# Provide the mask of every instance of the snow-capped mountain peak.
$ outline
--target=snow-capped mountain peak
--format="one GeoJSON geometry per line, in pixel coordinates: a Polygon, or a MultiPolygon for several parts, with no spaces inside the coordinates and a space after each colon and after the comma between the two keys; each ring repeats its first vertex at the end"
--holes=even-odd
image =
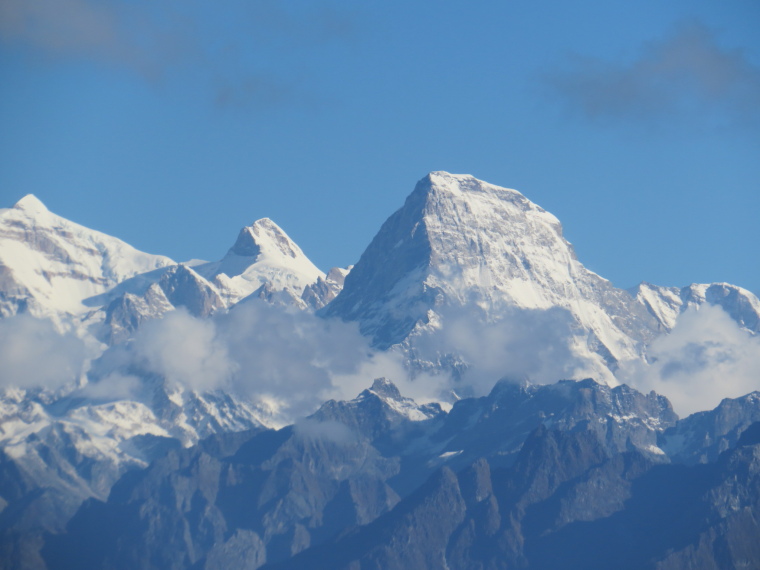
{"type": "Polygon", "coordinates": [[[248,227],[241,231],[241,238],[244,233],[248,234],[261,253],[265,255],[280,255],[295,259],[305,256],[301,250],[287,235],[282,229],[269,218],[263,218],[258,220],[248,227]]]}
{"type": "Polygon", "coordinates": [[[229,305],[252,295],[263,298],[280,297],[284,295],[287,300],[283,303],[306,307],[306,303],[301,298],[306,287],[320,279],[325,279],[325,274],[310,261],[296,243],[276,224],[268,218],[263,218],[242,229],[239,233],[236,241],[221,261],[196,266],[195,270],[208,279],[213,281],[220,290],[229,305]]]}
{"type": "Polygon", "coordinates": [[[741,287],[727,283],[693,284],[682,288],[658,286],[643,282],[629,291],[659,322],[662,330],[669,331],[673,329],[680,314],[689,308],[698,307],[705,304],[719,306],[740,326],[753,333],[760,333],[760,300],[751,292],[741,287]]]}
{"type": "Polygon", "coordinates": [[[400,392],[393,382],[384,377],[374,379],[370,391],[384,399],[401,400],[402,397],[400,392]]]}
{"type": "MultiPolygon", "coordinates": [[[[235,243],[225,257],[226,261],[235,258],[251,258],[252,263],[263,258],[267,258],[271,260],[279,258],[291,259],[303,265],[311,264],[300,248],[278,225],[268,218],[263,218],[256,221],[251,225],[242,228],[235,243]]],[[[240,269],[229,263],[223,267],[219,267],[218,271],[226,273],[230,277],[240,269]]]]}
{"type": "Polygon", "coordinates": [[[419,181],[404,205],[387,220],[346,279],[344,290],[325,310],[326,315],[359,322],[362,332],[372,337],[375,345],[384,348],[405,342],[412,335],[436,327],[447,310],[468,307],[481,313],[488,322],[498,322],[513,310],[544,311],[560,309],[571,316],[578,334],[577,348],[582,356],[596,358],[595,371],[614,369],[618,360],[638,357],[640,343],[655,335],[657,324],[652,316],[626,292],[615,288],[607,281],[587,269],[579,262],[571,245],[563,236],[562,227],[557,218],[516,191],[486,183],[471,176],[434,172],[419,181]]]}
{"type": "Polygon", "coordinates": [[[0,271],[4,287],[0,296],[0,315],[6,316],[14,314],[22,307],[36,316],[78,315],[90,310],[82,301],[103,293],[123,281],[136,275],[174,264],[168,257],[141,252],[118,239],[72,222],[49,211],[39,199],[30,194],[21,199],[11,208],[0,210],[0,271]]]}
{"type": "Polygon", "coordinates": [[[18,210],[22,210],[32,215],[49,212],[49,211],[42,201],[32,194],[27,194],[16,203],[13,208],[18,210]]]}

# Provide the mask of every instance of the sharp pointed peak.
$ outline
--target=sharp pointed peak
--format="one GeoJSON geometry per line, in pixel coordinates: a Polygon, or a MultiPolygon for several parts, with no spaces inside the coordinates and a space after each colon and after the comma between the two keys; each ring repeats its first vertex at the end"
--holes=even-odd
{"type": "Polygon", "coordinates": [[[275,230],[283,231],[272,219],[267,217],[263,217],[253,222],[249,227],[254,228],[270,229],[275,230]]]}
{"type": "Polygon", "coordinates": [[[246,230],[254,236],[269,235],[281,235],[288,239],[290,239],[284,230],[276,223],[272,219],[267,217],[258,219],[249,225],[242,228],[241,232],[246,230]]]}
{"type": "Polygon", "coordinates": [[[244,257],[257,257],[263,252],[293,258],[303,256],[302,252],[292,239],[271,219],[266,217],[257,220],[250,225],[242,228],[235,243],[229,253],[244,257]]]}
{"type": "Polygon", "coordinates": [[[402,398],[400,392],[394,383],[385,377],[375,378],[370,390],[379,396],[396,400],[401,400],[402,398]]]}
{"type": "Polygon", "coordinates": [[[256,257],[260,254],[261,249],[252,230],[254,226],[246,226],[240,230],[236,241],[228,253],[243,257],[256,257]]]}
{"type": "Polygon", "coordinates": [[[23,210],[30,213],[41,213],[49,211],[42,201],[32,194],[27,194],[18,201],[16,203],[13,207],[16,209],[23,210]]]}
{"type": "Polygon", "coordinates": [[[202,278],[193,268],[188,265],[184,263],[179,263],[171,266],[166,270],[162,277],[164,279],[174,275],[190,275],[196,278],[202,278]]]}

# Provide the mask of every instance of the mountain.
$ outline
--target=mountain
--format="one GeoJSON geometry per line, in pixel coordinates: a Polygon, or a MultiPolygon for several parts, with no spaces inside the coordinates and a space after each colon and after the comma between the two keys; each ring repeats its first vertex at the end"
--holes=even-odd
{"type": "Polygon", "coordinates": [[[42,532],[61,532],[83,502],[90,498],[107,499],[114,483],[125,473],[146,468],[152,461],[173,450],[179,450],[216,434],[260,430],[272,421],[266,409],[221,392],[198,392],[170,385],[156,377],[138,387],[134,377],[129,385],[136,393],[120,394],[114,392],[113,384],[106,392],[91,384],[53,400],[43,391],[4,390],[0,401],[0,553],[11,545],[30,560],[10,563],[11,567],[39,568],[38,554],[42,532]]]}
{"type": "Polygon", "coordinates": [[[7,317],[20,312],[52,319],[60,329],[75,331],[80,337],[112,344],[128,340],[142,323],[182,306],[197,317],[206,317],[244,300],[261,299],[271,303],[311,310],[323,307],[339,293],[348,270],[334,268],[326,275],[312,264],[299,247],[271,220],[264,218],[241,230],[235,243],[220,261],[179,265],[168,257],[140,252],[118,239],[84,227],[52,213],[35,196],[27,195],[11,208],[0,210],[0,317],[7,317]]]}
{"type": "Polygon", "coordinates": [[[0,210],[0,316],[9,316],[23,311],[38,317],[49,317],[59,321],[67,316],[81,317],[93,309],[84,300],[102,294],[125,280],[174,264],[168,257],[143,253],[120,240],[69,221],[51,212],[34,195],[27,195],[10,208],[0,210]]]}
{"type": "Polygon", "coordinates": [[[707,463],[716,461],[720,454],[738,443],[741,435],[752,424],[760,421],[760,392],[756,391],[739,398],[726,398],[713,410],[697,412],[679,421],[661,434],[659,444],[673,460],[684,464],[707,463]]]}
{"type": "Polygon", "coordinates": [[[182,307],[195,317],[204,318],[226,308],[226,304],[217,288],[191,268],[183,264],[170,267],[163,272],[158,280],[148,286],[144,293],[138,295],[126,292],[117,297],[106,306],[104,324],[100,333],[100,338],[110,345],[130,339],[143,322],[161,317],[168,312],[182,307]]]}
{"type": "Polygon", "coordinates": [[[248,297],[262,298],[271,302],[306,308],[307,304],[301,298],[306,287],[326,278],[325,274],[313,265],[298,246],[270,219],[264,218],[241,230],[235,243],[220,261],[198,265],[194,269],[217,286],[228,306],[248,297]]]}
{"type": "Polygon", "coordinates": [[[195,448],[169,453],[146,470],[121,479],[112,490],[107,502],[87,501],[69,524],[67,534],[51,539],[44,554],[48,567],[183,568],[199,563],[204,567],[257,567],[269,560],[285,559],[345,527],[368,522],[392,508],[400,499],[386,481],[400,470],[398,458],[383,456],[370,441],[344,424],[312,418],[280,430],[254,433],[235,445],[222,444],[222,452],[203,443],[195,448]],[[118,519],[106,530],[100,523],[118,513],[118,519]],[[81,549],[83,543],[98,544],[95,548],[81,549]],[[187,532],[176,534],[175,528],[186,528],[187,532]]]}
{"type": "Polygon", "coordinates": [[[324,278],[318,277],[317,281],[305,287],[301,298],[308,306],[316,310],[325,306],[338,296],[344,285],[346,277],[354,267],[350,266],[346,268],[335,267],[330,270],[324,278]]]}
{"type": "Polygon", "coordinates": [[[497,469],[484,459],[457,473],[444,467],[388,513],[365,526],[351,529],[322,545],[310,548],[282,563],[266,565],[264,569],[354,569],[391,570],[411,568],[472,570],[488,568],[557,569],[753,568],[759,566],[760,507],[760,428],[720,456],[714,463],[689,467],[670,464],[654,464],[636,450],[610,456],[593,432],[565,432],[540,426],[527,438],[513,467],[497,469]]]}
{"type": "Polygon", "coordinates": [[[632,295],[657,319],[663,331],[672,331],[679,315],[689,308],[697,308],[704,304],[719,306],[736,322],[742,327],[751,332],[756,333],[760,332],[760,300],[748,290],[727,283],[693,284],[682,288],[657,286],[647,283],[642,283],[630,290],[632,295]]]}
{"type": "MultiPolygon", "coordinates": [[[[466,176],[435,172],[420,181],[401,209],[387,220],[355,266],[321,273],[275,222],[264,218],[243,229],[221,261],[177,264],[168,258],[141,253],[121,242],[53,215],[33,196],[0,213],[0,317],[24,313],[46,318],[89,341],[84,375],[59,388],[21,388],[0,383],[0,568],[256,568],[260,567],[357,568],[497,568],[612,567],[619,556],[632,568],[753,567],[760,558],[757,501],[760,399],[756,393],[723,402],[717,407],[679,420],[666,397],[620,385],[614,374],[623,361],[646,367],[650,342],[673,329],[682,312],[716,304],[752,336],[760,331],[760,301],[745,289],[722,283],[673,288],[645,284],[624,292],[581,265],[556,218],[517,192],[466,176]],[[310,416],[283,427],[279,411],[316,365],[319,385],[355,379],[355,359],[424,381],[453,377],[438,402],[420,404],[402,394],[390,379],[379,378],[352,400],[323,402],[310,416]],[[257,385],[259,365],[277,369],[275,395],[257,385]],[[238,352],[260,354],[259,345],[293,328],[292,337],[244,363],[238,352]],[[196,386],[236,385],[241,394],[184,387],[192,380],[196,386]],[[351,321],[375,344],[372,352],[352,327],[331,320],[351,321]],[[182,311],[140,333],[140,327],[177,309],[182,311]],[[648,527],[658,536],[639,549],[648,527]],[[314,351],[309,336],[325,334],[314,351]],[[535,369],[520,364],[525,358],[544,367],[535,369]],[[263,319],[255,304],[269,302],[263,319]]],[[[4,320],[6,334],[19,319],[4,320]]]]}
{"type": "Polygon", "coordinates": [[[273,221],[264,218],[241,230],[235,243],[220,261],[199,263],[192,266],[181,264],[168,268],[149,283],[144,276],[124,283],[109,295],[103,296],[103,301],[110,300],[105,308],[105,326],[100,338],[109,344],[126,341],[144,321],[156,318],[175,308],[183,307],[196,317],[207,317],[219,311],[231,308],[237,303],[259,300],[280,306],[311,310],[320,308],[334,298],[342,287],[347,270],[334,268],[326,275],[314,266],[297,245],[273,221]]]}
{"type": "Polygon", "coordinates": [[[114,482],[126,472],[147,467],[151,460],[215,434],[255,430],[278,424],[265,405],[218,391],[197,391],[174,385],[133,365],[111,370],[101,362],[119,358],[120,351],[105,352],[104,360],[94,360],[108,345],[127,345],[141,324],[179,308],[202,320],[248,297],[304,308],[321,306],[340,289],[345,272],[335,269],[327,277],[309,262],[300,250],[271,220],[260,220],[242,231],[235,245],[220,262],[189,265],[137,251],[120,240],[83,227],[49,212],[39,200],[28,195],[10,209],[0,210],[0,316],[8,317],[20,312],[52,319],[60,330],[72,330],[91,345],[88,384],[77,376],[57,391],[0,386],[0,526],[3,546],[14,544],[30,557],[28,564],[37,565],[41,532],[60,532],[82,502],[91,497],[106,499],[114,482]],[[308,302],[300,299],[306,287],[312,286],[308,302]]]}
{"type": "Polygon", "coordinates": [[[647,568],[652,560],[685,557],[675,568],[689,568],[689,548],[710,539],[716,546],[710,557],[722,562],[744,556],[759,532],[749,525],[741,535],[742,518],[757,516],[760,445],[760,424],[745,423],[760,407],[758,399],[748,401],[745,413],[722,417],[741,435],[720,455],[697,467],[675,464],[653,443],[677,421],[666,399],[651,393],[648,397],[626,386],[613,388],[594,382],[564,382],[540,387],[501,382],[488,397],[459,400],[450,411],[415,404],[386,379],[380,379],[351,402],[328,401],[312,417],[282,429],[218,435],[187,449],[171,449],[144,470],[126,473],[114,486],[106,501],[93,498],[85,502],[63,531],[45,535],[41,554],[47,568],[374,568],[609,568],[615,553],[604,545],[613,541],[629,568],[647,568]],[[568,566],[552,557],[555,552],[573,553],[568,566]],[[659,533],[642,548],[643,533],[654,527],[659,533]],[[720,549],[721,536],[731,537],[733,553],[720,549]],[[607,536],[607,525],[618,530],[607,536]]]}
{"type": "Polygon", "coordinates": [[[658,322],[627,292],[616,288],[583,266],[563,236],[560,221],[516,191],[495,186],[468,176],[435,171],[420,181],[403,206],[385,222],[345,281],[345,288],[324,310],[324,315],[358,322],[362,333],[371,337],[376,347],[383,349],[406,342],[440,327],[448,312],[463,308],[481,315],[486,323],[510,318],[514,309],[533,311],[558,311],[569,316],[574,333],[574,349],[582,356],[594,359],[609,378],[620,360],[639,358],[643,345],[657,334],[658,322]]]}

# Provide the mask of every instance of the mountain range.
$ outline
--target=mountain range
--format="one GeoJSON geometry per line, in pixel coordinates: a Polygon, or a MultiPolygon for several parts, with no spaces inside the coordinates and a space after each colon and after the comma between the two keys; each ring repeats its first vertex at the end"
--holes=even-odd
{"type": "MultiPolygon", "coordinates": [[[[218,261],[176,262],[167,257],[139,252],[124,242],[54,215],[33,195],[0,212],[0,338],[8,348],[0,351],[0,568],[609,568],[718,568],[760,566],[759,528],[760,393],[728,393],[716,408],[679,418],[667,398],[623,383],[663,362],[663,339],[675,339],[684,316],[719,311],[746,343],[755,343],[760,327],[760,302],[750,291],[725,283],[664,287],[645,283],[624,291],[582,266],[555,217],[517,192],[462,175],[435,172],[421,179],[402,207],[384,223],[355,266],[321,272],[276,223],[265,217],[242,229],[226,255],[218,261]],[[659,537],[639,548],[644,526],[659,537]],[[340,397],[358,385],[371,386],[354,397],[340,397]],[[73,356],[61,367],[53,357],[60,352],[73,356]],[[394,379],[372,378],[385,367],[394,379]],[[310,409],[306,417],[288,411],[310,409]]],[[[693,338],[687,346],[692,361],[710,363],[693,338]]]]}

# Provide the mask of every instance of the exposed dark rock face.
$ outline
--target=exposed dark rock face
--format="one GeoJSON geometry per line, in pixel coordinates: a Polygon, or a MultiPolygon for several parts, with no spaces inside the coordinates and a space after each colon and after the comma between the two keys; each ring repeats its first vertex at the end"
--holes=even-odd
{"type": "Polygon", "coordinates": [[[443,418],[441,427],[429,437],[434,442],[441,444],[439,453],[459,453],[447,462],[459,470],[484,456],[495,466],[510,466],[528,435],[541,425],[561,430],[593,432],[610,452],[621,452],[636,448],[649,455],[665,457],[657,446],[657,436],[664,429],[675,424],[677,417],[667,399],[655,394],[644,395],[624,385],[612,388],[588,379],[580,381],[565,381],[543,386],[505,381],[498,382],[487,398],[467,399],[456,403],[449,414],[443,418]]]}
{"type": "MultiPolygon", "coordinates": [[[[760,558],[760,423],[751,424],[754,398],[721,403],[709,425],[730,436],[727,450],[701,465],[672,464],[656,444],[665,431],[679,426],[667,400],[654,394],[645,396],[625,386],[610,388],[589,380],[540,386],[502,382],[487,397],[459,401],[448,414],[434,406],[421,406],[402,396],[391,382],[380,379],[350,402],[329,401],[307,420],[282,429],[216,435],[184,450],[151,440],[136,442],[156,459],[147,469],[128,472],[114,485],[106,502],[90,498],[64,527],[67,517],[46,532],[23,533],[20,526],[6,526],[2,553],[21,568],[139,568],[408,569],[713,568],[758,567],[760,558]]],[[[4,498],[9,505],[29,491],[11,463],[3,464],[4,498]]],[[[7,506],[0,519],[8,520],[14,510],[7,506]]]]}
{"type": "Polygon", "coordinates": [[[723,400],[714,410],[698,412],[678,421],[676,425],[666,430],[660,438],[662,447],[666,450],[672,461],[689,464],[713,462],[724,451],[736,445],[742,432],[754,422],[760,421],[760,392],[754,392],[740,398],[723,400]]]}
{"type": "Polygon", "coordinates": [[[270,567],[279,570],[301,568],[359,569],[450,568],[473,570],[504,568],[579,569],[628,568],[632,569],[751,568],[760,567],[760,443],[751,442],[724,453],[715,464],[691,466],[656,464],[636,450],[610,456],[593,433],[563,432],[539,428],[530,435],[512,468],[492,471],[483,459],[455,476],[447,467],[435,474],[422,488],[371,524],[318,548],[308,549],[287,562],[270,567]],[[426,524],[424,534],[419,525],[426,524]]]}
{"type": "Polygon", "coordinates": [[[50,537],[43,554],[50,568],[162,568],[217,567],[231,561],[245,561],[245,567],[256,568],[266,560],[285,559],[345,528],[367,522],[392,508],[400,498],[384,481],[399,471],[397,460],[382,457],[369,443],[339,424],[314,423],[259,433],[244,442],[232,456],[224,457],[207,453],[225,449],[224,436],[217,436],[214,442],[187,450],[173,451],[144,470],[123,478],[113,487],[107,503],[89,500],[69,523],[66,535],[50,537]]]}

